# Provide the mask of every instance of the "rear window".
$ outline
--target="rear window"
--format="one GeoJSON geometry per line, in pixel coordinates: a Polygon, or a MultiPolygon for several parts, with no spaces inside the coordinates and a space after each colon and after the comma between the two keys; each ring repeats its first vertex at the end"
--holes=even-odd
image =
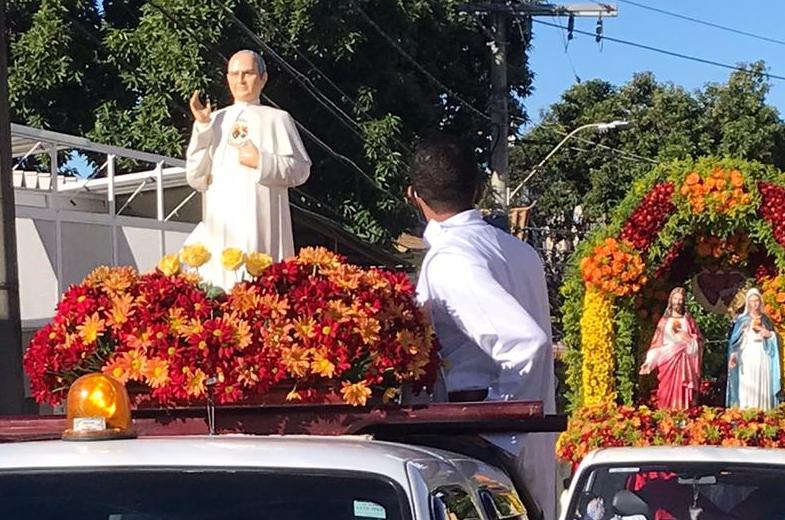
{"type": "Polygon", "coordinates": [[[680,464],[611,466],[598,467],[584,474],[570,505],[568,519],[608,520],[621,517],[654,520],[690,519],[697,518],[701,520],[760,519],[785,518],[785,468],[773,466],[731,465],[719,463],[685,463],[680,464]]]}
{"type": "Polygon", "coordinates": [[[408,501],[402,489],[392,481],[374,474],[320,472],[311,474],[289,471],[232,470],[212,469],[103,469],[0,472],[0,519],[35,520],[220,520],[227,519],[304,520],[410,520],[408,501]]]}

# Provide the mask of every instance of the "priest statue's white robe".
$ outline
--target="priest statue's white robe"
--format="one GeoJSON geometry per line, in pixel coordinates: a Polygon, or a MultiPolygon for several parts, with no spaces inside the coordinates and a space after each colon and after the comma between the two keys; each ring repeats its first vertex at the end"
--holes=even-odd
{"type": "Polygon", "coordinates": [[[199,270],[204,279],[227,290],[236,282],[237,273],[225,271],[221,263],[221,253],[225,248],[236,247],[247,253],[258,251],[268,254],[277,262],[295,254],[288,194],[288,189],[303,184],[309,177],[311,162],[291,117],[287,112],[252,102],[238,102],[211,114],[209,123],[195,122],[191,140],[187,150],[186,172],[188,185],[203,194],[203,220],[187,239],[186,244],[202,243],[211,251],[212,259],[199,270]],[[239,151],[245,140],[250,140],[260,152],[258,168],[250,168],[239,163],[239,151]]]}

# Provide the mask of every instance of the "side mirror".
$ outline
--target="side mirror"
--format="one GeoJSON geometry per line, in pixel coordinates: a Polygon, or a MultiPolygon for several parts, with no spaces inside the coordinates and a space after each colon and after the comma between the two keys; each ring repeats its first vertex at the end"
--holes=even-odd
{"type": "Polygon", "coordinates": [[[650,510],[648,505],[636,494],[628,490],[619,490],[614,496],[612,504],[615,513],[626,517],[639,515],[647,519],[650,517],[650,510]]]}

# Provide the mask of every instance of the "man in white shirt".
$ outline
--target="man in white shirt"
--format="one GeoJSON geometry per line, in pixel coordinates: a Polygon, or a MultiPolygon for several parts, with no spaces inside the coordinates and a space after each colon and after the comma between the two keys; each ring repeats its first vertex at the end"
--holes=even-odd
{"type": "Polygon", "coordinates": [[[227,79],[234,103],[226,108],[213,112],[210,103],[203,104],[196,91],[191,98],[190,105],[195,120],[191,140],[186,153],[186,178],[191,188],[204,193],[203,220],[188,239],[187,243],[203,242],[213,254],[210,262],[200,269],[200,275],[214,284],[229,290],[236,280],[236,274],[225,270],[221,263],[221,252],[228,247],[238,248],[245,252],[265,252],[277,262],[295,254],[287,189],[303,184],[309,177],[311,162],[290,115],[284,111],[260,104],[260,96],[268,77],[264,61],[258,53],[247,49],[234,54],[228,62],[227,79]]]}
{"type": "MultiPolygon", "coordinates": [[[[423,262],[417,289],[418,297],[430,314],[438,338],[445,367],[443,381],[450,401],[487,400],[519,400],[542,401],[546,415],[555,413],[555,383],[547,286],[542,261],[531,246],[486,223],[474,206],[484,183],[471,147],[456,141],[441,139],[422,144],[415,153],[411,170],[412,184],[407,195],[428,222],[424,235],[429,250],[423,262]]],[[[554,438],[552,434],[488,435],[488,439],[515,456],[517,469],[547,520],[555,519],[555,461],[554,438]]]]}

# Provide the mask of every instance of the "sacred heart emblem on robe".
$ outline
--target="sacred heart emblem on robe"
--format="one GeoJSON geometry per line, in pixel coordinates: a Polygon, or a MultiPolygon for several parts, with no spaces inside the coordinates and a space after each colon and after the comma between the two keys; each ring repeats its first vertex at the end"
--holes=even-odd
{"type": "Polygon", "coordinates": [[[733,301],[736,295],[747,279],[744,274],[738,271],[718,272],[703,271],[694,276],[692,283],[693,292],[698,302],[708,311],[718,313],[723,313],[727,312],[728,307],[733,301]]]}
{"type": "Polygon", "coordinates": [[[234,123],[232,127],[230,135],[230,139],[232,143],[237,146],[241,146],[245,144],[248,136],[248,125],[243,121],[239,120],[234,123]]]}

